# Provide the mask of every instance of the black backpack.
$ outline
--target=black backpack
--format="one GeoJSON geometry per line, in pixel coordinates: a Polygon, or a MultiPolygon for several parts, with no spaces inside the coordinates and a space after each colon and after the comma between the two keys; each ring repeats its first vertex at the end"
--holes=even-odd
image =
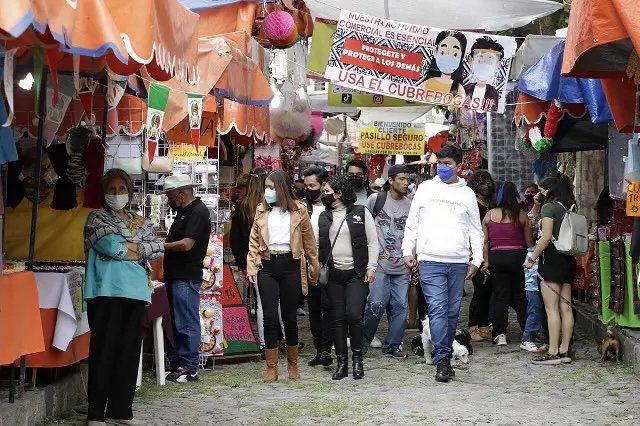
{"type": "Polygon", "coordinates": [[[387,194],[389,194],[385,191],[383,191],[376,194],[376,200],[372,211],[371,212],[372,216],[374,219],[379,215],[383,208],[387,198],[387,194]]]}

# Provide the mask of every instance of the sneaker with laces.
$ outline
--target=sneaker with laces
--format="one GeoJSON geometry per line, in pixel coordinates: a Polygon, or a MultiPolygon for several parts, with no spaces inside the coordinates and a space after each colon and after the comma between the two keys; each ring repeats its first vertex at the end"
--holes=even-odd
{"type": "Polygon", "coordinates": [[[531,352],[537,352],[539,348],[532,342],[523,342],[520,344],[520,348],[526,351],[531,352]]]}
{"type": "Polygon", "coordinates": [[[501,334],[497,336],[496,337],[493,342],[497,346],[506,346],[507,344],[507,338],[505,334],[501,334]]]}
{"type": "Polygon", "coordinates": [[[370,344],[370,347],[375,348],[382,348],[383,345],[381,341],[378,337],[379,336],[374,335],[374,337],[370,344]]]}
{"type": "Polygon", "coordinates": [[[385,356],[397,359],[404,359],[408,357],[408,354],[400,349],[399,347],[395,346],[390,346],[382,351],[385,356]]]}

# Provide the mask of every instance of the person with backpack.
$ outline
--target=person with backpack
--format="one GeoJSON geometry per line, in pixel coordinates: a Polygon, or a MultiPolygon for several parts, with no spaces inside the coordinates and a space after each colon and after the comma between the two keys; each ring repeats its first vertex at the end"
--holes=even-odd
{"type": "Polygon", "coordinates": [[[412,202],[407,198],[410,172],[406,165],[394,165],[389,168],[388,179],[384,186],[385,191],[369,196],[368,207],[375,221],[378,243],[378,265],[374,282],[370,286],[364,316],[364,343],[365,349],[370,346],[385,310],[387,310],[389,326],[387,336],[384,342],[382,351],[384,355],[394,358],[406,358],[408,354],[400,349],[403,339],[406,326],[406,322],[410,276],[409,268],[405,265],[402,253],[402,241],[404,237],[404,229],[412,202]]]}
{"type": "Polygon", "coordinates": [[[575,278],[576,260],[571,248],[566,249],[567,240],[576,241],[586,238],[586,230],[582,229],[586,223],[584,217],[571,212],[575,206],[575,199],[569,179],[563,175],[559,178],[554,176],[546,177],[538,184],[544,201],[541,210],[541,236],[532,255],[525,260],[524,267],[530,269],[540,257],[538,272],[542,282],[540,287],[546,311],[549,333],[549,345],[547,354],[533,358],[532,363],[538,365],[555,365],[571,362],[569,349],[574,327],[574,317],[571,305],[571,284],[575,278]],[[574,228],[568,223],[575,219],[574,228]]]}

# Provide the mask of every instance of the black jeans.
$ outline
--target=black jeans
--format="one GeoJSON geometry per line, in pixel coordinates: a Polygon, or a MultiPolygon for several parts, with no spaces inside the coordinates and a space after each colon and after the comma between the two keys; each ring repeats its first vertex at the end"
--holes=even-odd
{"type": "Polygon", "coordinates": [[[333,338],[337,355],[346,355],[347,326],[350,333],[351,345],[351,350],[362,350],[363,344],[363,308],[369,291],[368,284],[364,282],[364,278],[358,277],[354,270],[344,271],[331,268],[330,273],[330,277],[327,286],[327,290],[331,313],[331,326],[333,333],[333,338]]]}
{"type": "Polygon", "coordinates": [[[310,328],[313,336],[313,341],[316,351],[321,352],[331,352],[332,340],[331,331],[330,306],[326,286],[309,286],[307,298],[310,328]]]}
{"type": "Polygon", "coordinates": [[[485,275],[478,271],[472,281],[474,288],[474,292],[469,307],[468,328],[475,326],[480,327],[487,327],[490,323],[489,317],[493,284],[491,276],[485,280],[485,275]]]}
{"type": "Polygon", "coordinates": [[[91,332],[88,369],[88,421],[105,422],[105,409],[107,418],[120,420],[129,420],[133,418],[132,406],[134,397],[141,350],[145,302],[126,298],[106,297],[87,299],[87,314],[91,332]]]}
{"type": "Polygon", "coordinates": [[[421,283],[419,280],[415,286],[417,293],[418,299],[418,303],[417,307],[418,311],[418,327],[421,333],[422,331],[422,320],[424,320],[427,315],[428,311],[427,303],[424,294],[421,283]]]}
{"type": "Polygon", "coordinates": [[[289,253],[285,255],[272,255],[270,260],[262,260],[263,268],[258,272],[257,279],[262,304],[265,342],[265,349],[277,349],[279,324],[278,307],[279,301],[285,334],[286,344],[290,346],[298,345],[297,307],[301,292],[301,281],[300,260],[293,259],[289,253]]]}
{"type": "Polygon", "coordinates": [[[494,310],[493,339],[501,334],[506,334],[509,307],[511,306],[515,309],[520,327],[524,330],[526,319],[526,309],[527,303],[526,299],[523,260],[526,256],[526,249],[520,249],[518,250],[495,250],[489,252],[489,258],[491,277],[493,281],[493,290],[495,301],[494,310]]]}

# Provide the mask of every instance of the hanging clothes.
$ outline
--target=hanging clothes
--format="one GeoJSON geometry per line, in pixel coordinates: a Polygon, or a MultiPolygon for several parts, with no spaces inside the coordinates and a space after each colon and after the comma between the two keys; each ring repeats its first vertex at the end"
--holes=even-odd
{"type": "Polygon", "coordinates": [[[77,206],[77,197],[75,184],[71,181],[67,175],[69,156],[65,144],[53,144],[47,150],[51,165],[58,176],[54,189],[53,197],[51,207],[56,210],[70,210],[77,206]]]}
{"type": "Polygon", "coordinates": [[[624,312],[626,277],[626,264],[625,247],[623,241],[618,240],[610,242],[611,274],[611,294],[609,308],[614,312],[620,314],[624,312]]]}
{"type": "Polygon", "coordinates": [[[87,173],[84,190],[84,202],[83,207],[96,209],[101,207],[100,195],[101,191],[100,185],[104,169],[105,157],[105,149],[99,136],[91,139],[84,152],[83,162],[87,173]]]}

